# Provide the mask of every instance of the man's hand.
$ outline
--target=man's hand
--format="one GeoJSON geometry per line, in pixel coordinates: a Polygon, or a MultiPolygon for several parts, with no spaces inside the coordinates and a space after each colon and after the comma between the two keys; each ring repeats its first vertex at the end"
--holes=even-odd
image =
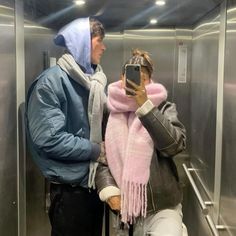
{"type": "Polygon", "coordinates": [[[105,165],[107,165],[107,162],[105,148],[105,144],[103,141],[101,144],[100,142],[101,151],[100,155],[97,160],[97,162],[101,163],[105,165]]]}
{"type": "Polygon", "coordinates": [[[121,196],[119,195],[115,196],[110,197],[107,201],[108,206],[109,205],[112,210],[116,211],[120,211],[121,209],[121,196]]]}

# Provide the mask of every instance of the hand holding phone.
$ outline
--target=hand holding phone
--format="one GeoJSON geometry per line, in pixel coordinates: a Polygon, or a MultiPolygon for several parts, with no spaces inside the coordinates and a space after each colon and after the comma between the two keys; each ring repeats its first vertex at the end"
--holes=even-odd
{"type": "Polygon", "coordinates": [[[138,106],[141,107],[148,99],[144,83],[141,82],[141,66],[138,64],[127,64],[125,68],[125,81],[126,95],[130,97],[134,97],[138,106]]]}

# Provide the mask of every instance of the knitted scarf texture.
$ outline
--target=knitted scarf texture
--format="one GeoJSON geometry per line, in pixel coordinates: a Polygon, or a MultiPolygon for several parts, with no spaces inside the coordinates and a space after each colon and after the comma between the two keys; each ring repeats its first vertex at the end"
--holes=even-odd
{"type": "MultiPolygon", "coordinates": [[[[110,111],[110,115],[108,121],[105,138],[105,142],[107,159],[110,170],[117,184],[121,191],[121,220],[125,223],[131,223],[139,216],[146,217],[147,201],[147,192],[146,190],[149,177],[151,160],[154,149],[154,144],[149,134],[140,121],[135,112],[138,108],[136,101],[132,98],[126,96],[125,92],[120,81],[108,85],[108,99],[107,103],[110,111]]],[[[167,91],[161,84],[155,83],[149,83],[146,87],[148,97],[156,107],[167,98],[167,91]]]]}
{"type": "MultiPolygon", "coordinates": [[[[107,83],[107,79],[105,75],[102,70],[101,66],[98,65],[97,68],[96,73],[92,75],[86,74],[82,71],[80,67],[75,61],[72,55],[65,53],[58,61],[57,63],[68,75],[85,88],[90,91],[89,95],[88,110],[88,115],[90,127],[90,141],[98,144],[102,142],[102,124],[103,110],[106,103],[106,95],[104,91],[107,83]]],[[[95,180],[94,182],[97,167],[98,163],[91,161],[90,163],[90,167],[88,185],[89,188],[95,188],[95,180]]]]}

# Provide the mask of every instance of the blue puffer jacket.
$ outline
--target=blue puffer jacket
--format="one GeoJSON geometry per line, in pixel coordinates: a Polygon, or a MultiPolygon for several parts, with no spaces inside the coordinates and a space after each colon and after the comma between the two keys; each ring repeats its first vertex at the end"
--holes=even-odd
{"type": "Polygon", "coordinates": [[[28,135],[28,142],[34,159],[45,177],[52,181],[63,183],[76,183],[83,187],[87,187],[90,160],[97,160],[100,153],[100,145],[89,142],[89,137],[90,131],[87,113],[87,109],[89,93],[86,89],[70,77],[57,65],[43,72],[30,87],[28,94],[26,105],[26,116],[28,135]]]}

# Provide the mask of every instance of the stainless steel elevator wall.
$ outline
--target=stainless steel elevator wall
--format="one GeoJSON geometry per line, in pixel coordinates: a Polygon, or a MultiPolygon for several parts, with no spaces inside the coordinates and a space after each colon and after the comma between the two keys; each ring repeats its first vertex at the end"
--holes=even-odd
{"type": "Polygon", "coordinates": [[[224,85],[223,120],[223,144],[222,159],[221,182],[220,212],[221,214],[220,221],[219,223],[227,226],[228,230],[221,235],[229,235],[228,231],[232,235],[236,235],[236,220],[235,216],[236,208],[236,190],[235,177],[236,173],[235,169],[236,165],[236,147],[235,143],[236,137],[236,127],[235,123],[236,119],[236,68],[235,64],[236,46],[236,1],[229,1],[227,9],[226,35],[225,48],[224,81],[224,85]]]}
{"type": "Polygon", "coordinates": [[[187,224],[189,228],[191,236],[226,235],[236,235],[236,221],[233,215],[236,209],[234,176],[235,170],[235,147],[234,142],[236,133],[235,126],[235,96],[236,92],[235,87],[235,63],[234,57],[236,48],[235,45],[235,15],[235,1],[225,1],[210,14],[206,15],[197,25],[193,30],[192,52],[191,89],[191,164],[194,170],[193,176],[199,189],[203,201],[213,205],[208,205],[209,212],[208,216],[212,219],[212,231],[207,223],[206,218],[202,212],[193,191],[189,192],[187,216],[187,224]]]}
{"type": "MultiPolygon", "coordinates": [[[[200,208],[193,191],[189,186],[182,169],[181,164],[191,158],[191,166],[195,171],[194,178],[204,201],[212,201],[214,206],[208,206],[209,214],[215,225],[226,226],[226,230],[218,230],[220,236],[236,235],[236,221],[234,215],[236,208],[236,187],[234,179],[236,165],[235,152],[236,128],[235,124],[236,114],[235,108],[236,98],[236,68],[235,64],[236,44],[236,4],[234,0],[223,1],[220,6],[200,20],[192,29],[170,28],[127,30],[120,33],[108,32],[105,41],[107,49],[102,59],[101,63],[110,83],[119,79],[122,65],[130,55],[130,50],[136,48],[143,49],[151,53],[155,66],[153,80],[164,84],[168,90],[169,100],[176,103],[180,119],[187,128],[188,143],[187,150],[176,158],[179,169],[186,185],[184,201],[184,219],[189,231],[189,236],[211,236],[212,233],[200,208]],[[187,47],[187,67],[186,82],[180,82],[178,76],[179,50],[183,46],[187,47]],[[224,12],[227,18],[225,22],[224,12]],[[224,102],[222,106],[218,103],[224,102]]],[[[1,109],[0,118],[0,235],[7,236],[14,236],[18,235],[19,219],[17,201],[20,191],[26,191],[26,217],[26,236],[50,236],[50,226],[46,210],[46,185],[45,180],[33,162],[28,152],[26,156],[26,175],[26,186],[17,185],[19,174],[17,168],[17,109],[17,97],[18,89],[16,52],[22,48],[16,48],[15,3],[23,1],[0,0],[0,30],[1,34],[0,43],[0,105],[1,109]]],[[[26,92],[31,82],[48,66],[48,58],[53,57],[58,58],[64,49],[55,46],[52,41],[55,32],[26,20],[24,28],[25,46],[25,84],[26,92]]],[[[19,140],[22,146],[23,140],[19,140]]]]}
{"type": "Polygon", "coordinates": [[[0,169],[0,235],[8,236],[17,235],[17,145],[16,136],[17,132],[16,125],[17,120],[16,109],[16,59],[14,22],[15,18],[14,13],[14,1],[9,1],[7,8],[4,2],[0,0],[0,30],[1,34],[0,41],[0,115],[0,169]]]}
{"type": "MultiPolygon", "coordinates": [[[[218,69],[218,56],[219,34],[219,9],[217,9],[209,15],[208,15],[193,29],[192,52],[191,86],[191,107],[190,111],[191,121],[191,163],[197,170],[197,172],[203,183],[208,194],[207,196],[203,190],[200,190],[203,198],[208,198],[208,195],[213,199],[214,187],[215,154],[216,120],[217,77],[218,69]]],[[[188,204],[187,223],[191,236],[207,236],[212,235],[198,204],[191,188],[189,195],[188,204]]]]}
{"type": "MultiPolygon", "coordinates": [[[[26,228],[27,236],[45,236],[50,235],[50,225],[47,214],[46,209],[47,201],[47,183],[35,164],[32,159],[27,148],[26,163],[26,228]]],[[[25,54],[26,88],[26,92],[29,87],[32,81],[45,69],[49,66],[49,61],[50,57],[58,58],[61,54],[63,49],[54,45],[53,40],[55,33],[49,29],[38,26],[31,23],[25,27],[25,54]]]]}

